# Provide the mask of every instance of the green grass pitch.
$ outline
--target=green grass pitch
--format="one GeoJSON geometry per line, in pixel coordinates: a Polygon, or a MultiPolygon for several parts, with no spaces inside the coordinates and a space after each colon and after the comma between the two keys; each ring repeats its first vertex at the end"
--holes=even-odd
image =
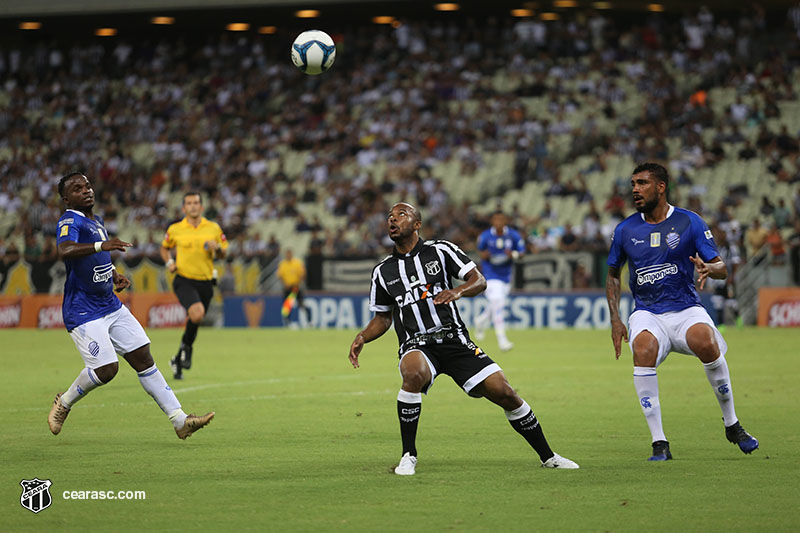
{"type": "Polygon", "coordinates": [[[183,442],[176,437],[169,422],[139,384],[133,369],[123,363],[116,379],[75,405],[59,437],[49,434],[46,419],[54,393],[65,390],[81,368],[81,359],[66,331],[1,331],[0,338],[3,383],[0,399],[0,529],[6,531],[181,531],[645,531],[796,531],[800,525],[797,498],[800,481],[797,402],[798,330],[732,329],[726,333],[737,412],[744,426],[761,440],[761,448],[748,457],[725,440],[720,411],[698,360],[673,353],[659,371],[663,419],[675,461],[649,464],[649,434],[634,394],[629,350],[615,362],[608,331],[542,330],[511,331],[514,351],[499,354],[492,334],[482,345],[504,369],[510,382],[535,410],[555,451],[580,463],[578,471],[544,470],[524,440],[512,430],[499,407],[466,396],[447,376],[441,376],[424,401],[418,437],[419,461],[416,476],[408,478],[390,474],[401,452],[395,400],[400,381],[396,365],[396,339],[391,332],[364,349],[359,370],[351,369],[346,356],[354,331],[217,330],[202,329],[195,347],[194,365],[183,382],[172,382],[168,364],[181,336],[178,330],[150,330],[154,356],[188,412],[217,411],[212,425],[183,442]],[[51,479],[52,506],[35,515],[20,506],[20,479],[51,479]],[[63,500],[63,490],[145,490],[146,501],[63,500]]]}

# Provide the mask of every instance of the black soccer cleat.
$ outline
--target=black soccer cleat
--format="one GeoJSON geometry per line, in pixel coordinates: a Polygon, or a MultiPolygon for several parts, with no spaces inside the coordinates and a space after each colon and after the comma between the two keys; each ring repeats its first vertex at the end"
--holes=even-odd
{"type": "Polygon", "coordinates": [[[647,461],[663,461],[672,460],[672,456],[669,447],[668,441],[659,440],[652,443],[653,454],[647,461]]]}
{"type": "Polygon", "coordinates": [[[750,454],[759,447],[759,441],[745,430],[738,421],[736,423],[725,428],[725,432],[727,440],[732,443],[737,444],[743,453],[750,454]]]}
{"type": "Polygon", "coordinates": [[[170,359],[169,363],[173,373],[173,378],[177,380],[181,380],[183,378],[182,373],[182,369],[180,364],[178,354],[174,358],[170,359]]]}
{"type": "Polygon", "coordinates": [[[186,346],[182,344],[176,357],[179,359],[182,369],[190,369],[192,360],[192,346],[186,346]]]}

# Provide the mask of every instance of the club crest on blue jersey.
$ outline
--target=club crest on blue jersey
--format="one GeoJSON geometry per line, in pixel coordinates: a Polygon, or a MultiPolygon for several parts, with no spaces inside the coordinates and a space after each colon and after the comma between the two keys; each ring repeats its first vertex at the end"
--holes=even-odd
{"type": "Polygon", "coordinates": [[[680,235],[673,231],[666,235],[666,239],[667,245],[670,249],[675,249],[678,245],[680,241],[680,235]]]}

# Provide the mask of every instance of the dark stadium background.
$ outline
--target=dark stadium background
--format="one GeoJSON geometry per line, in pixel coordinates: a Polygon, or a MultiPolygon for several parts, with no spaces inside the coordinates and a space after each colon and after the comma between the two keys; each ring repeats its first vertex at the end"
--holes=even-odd
{"type": "MultiPolygon", "coordinates": [[[[111,79],[121,79],[127,72],[113,66],[113,51],[120,41],[131,44],[145,58],[162,42],[171,48],[181,43],[189,70],[200,61],[191,54],[208,44],[262,43],[267,65],[242,67],[236,77],[274,66],[288,69],[288,46],[296,33],[315,26],[330,32],[341,44],[333,71],[315,79],[284,70],[287,86],[325,99],[333,84],[371,60],[387,66],[387,75],[405,52],[385,46],[394,29],[371,22],[375,16],[389,16],[424,33],[434,27],[454,28],[459,39],[488,24],[501,28],[498,43],[482,42],[487,53],[496,44],[500,59],[489,65],[491,76],[515,51],[513,27],[521,20],[511,10],[530,9],[530,21],[549,16],[548,27],[561,29],[596,12],[613,23],[606,45],[614,50],[620,37],[642,38],[649,27],[667,54],[684,45],[681,26],[701,5],[691,1],[536,2],[461,2],[457,11],[438,11],[432,2],[176,2],[164,7],[145,0],[137,2],[8,2],[0,7],[0,54],[21,49],[26,59],[20,73],[0,72],[1,83],[77,81],[66,69],[33,69],[29,60],[42,51],[59,47],[67,60],[70,48],[100,46],[104,50],[100,68],[111,79]],[[298,9],[319,9],[317,18],[297,18],[298,9]],[[174,17],[174,25],[155,25],[150,21],[157,16],[174,17]],[[246,32],[225,31],[228,23],[249,23],[246,32]],[[117,30],[113,37],[98,37],[93,32],[106,26],[117,30]],[[19,25],[32,21],[42,24],[39,30],[22,30],[19,25]],[[381,49],[375,54],[369,47],[382,39],[381,49]],[[267,25],[272,33],[258,34],[267,25]]],[[[688,121],[703,120],[703,139],[685,139],[691,128],[674,127],[665,140],[678,143],[669,146],[665,162],[673,163],[687,146],[702,146],[704,161],[699,167],[673,173],[678,204],[699,211],[718,233],[720,225],[737,240],[742,261],[736,280],[739,311],[720,311],[719,320],[757,322],[760,287],[790,287],[798,285],[798,233],[794,228],[799,200],[797,79],[799,10],[789,1],[756,2],[703,2],[713,13],[715,29],[724,17],[736,25],[750,22],[751,55],[735,58],[734,67],[717,69],[711,77],[691,71],[697,58],[690,55],[688,74],[675,74],[676,96],[687,103],[701,93],[711,95],[711,109],[688,121]],[[776,139],[781,126],[789,125],[784,147],[763,146],[744,171],[736,155],[742,148],[741,140],[713,145],[728,112],[739,66],[763,79],[777,113],[747,125],[744,137],[755,142],[761,125],[776,139]],[[754,249],[746,239],[757,217],[764,228],[777,224],[779,243],[754,249]],[[730,203],[736,228],[731,231],[719,209],[722,203],[730,203]]],[[[532,253],[516,266],[515,287],[524,294],[584,291],[594,307],[604,282],[608,229],[616,216],[632,212],[625,185],[630,159],[615,159],[601,176],[586,163],[599,149],[594,138],[572,147],[577,128],[560,135],[563,153],[556,154],[549,139],[550,162],[530,157],[524,175],[512,177],[504,170],[462,183],[441,181],[442,190],[450,196],[445,211],[422,205],[430,236],[451,238],[472,254],[476,234],[487,226],[487,215],[498,206],[510,213],[529,238],[532,253]],[[557,181],[550,187],[551,174],[561,171],[560,184],[574,185],[573,170],[584,176],[603,231],[595,237],[579,233],[588,207],[582,200],[576,204],[557,181]],[[567,212],[575,208],[576,246],[562,242],[567,212]],[[553,198],[555,217],[543,225],[541,198],[553,198]]],[[[237,250],[228,266],[219,265],[226,295],[276,295],[280,290],[274,272],[283,249],[292,244],[308,266],[307,289],[330,294],[365,292],[365,275],[390,244],[361,216],[341,216],[333,229],[321,207],[328,193],[322,186],[311,192],[318,202],[300,205],[300,213],[281,214],[280,232],[254,228],[243,221],[223,226],[237,250]],[[309,236],[307,226],[320,227],[319,236],[309,236]]],[[[5,159],[0,184],[17,186],[32,209],[4,212],[0,230],[0,294],[13,299],[9,305],[21,313],[22,293],[58,293],[62,273],[41,228],[26,218],[48,209],[53,213],[61,208],[56,197],[31,200],[31,191],[74,165],[51,160],[47,172],[39,166],[5,159]]],[[[157,209],[147,228],[124,225],[136,234],[137,249],[123,259],[135,274],[134,295],[170,291],[155,249],[164,228],[179,215],[174,186],[167,204],[157,209]]],[[[560,97],[554,81],[546,76],[544,93],[524,84],[515,94],[497,93],[484,101],[560,97]]],[[[5,140],[18,145],[21,131],[29,130],[29,148],[43,146],[54,131],[26,125],[5,140]]],[[[545,47],[545,62],[562,61],[560,54],[577,54],[563,33],[545,47]]],[[[286,107],[298,110],[293,119],[329,111],[318,101],[307,107],[292,101],[291,91],[284,94],[286,107]]],[[[129,201],[97,182],[100,200],[118,197],[123,216],[140,200],[129,201]]],[[[624,118],[612,112],[608,117],[612,132],[599,143],[603,147],[616,142],[613,130],[626,127],[624,118]]],[[[177,321],[178,308],[159,301],[157,316],[168,317],[163,324],[177,321]]],[[[438,42],[433,60],[448,61],[448,54],[461,52],[455,42],[452,50],[438,42]]],[[[540,51],[519,47],[529,69],[536,68],[540,51]]],[[[600,80],[626,79],[623,70],[605,67],[600,80]]],[[[289,145],[289,151],[314,155],[314,147],[307,142],[289,145]]],[[[556,120],[546,107],[535,107],[534,120],[556,120]]],[[[450,96],[443,96],[432,105],[440,111],[450,104],[450,96]]],[[[208,212],[216,216],[225,206],[212,199],[208,212]]],[[[757,86],[743,96],[761,99],[765,91],[757,86]]],[[[283,177],[289,188],[298,184],[298,172],[283,177]]],[[[56,296],[46,304],[50,318],[57,314],[56,296]]],[[[101,163],[87,162],[84,171],[96,174],[101,163]]],[[[622,66],[637,54],[628,50],[619,58],[622,66]]],[[[216,324],[225,322],[221,305],[216,305],[216,324]]],[[[364,204],[370,190],[353,190],[364,204]]],[[[647,101],[646,89],[636,88],[638,101],[647,101]]],[[[392,178],[376,175],[380,190],[392,178]]],[[[243,309],[240,299],[234,305],[241,324],[243,309]]],[[[275,179],[272,175],[254,180],[260,186],[275,179]]],[[[772,289],[776,301],[790,293],[772,289]]],[[[382,199],[398,200],[396,190],[382,199]]],[[[738,40],[727,45],[734,56],[738,40]]],[[[514,65],[508,65],[507,75],[514,75],[514,65]]],[[[704,299],[710,307],[711,290],[704,299]]]]}

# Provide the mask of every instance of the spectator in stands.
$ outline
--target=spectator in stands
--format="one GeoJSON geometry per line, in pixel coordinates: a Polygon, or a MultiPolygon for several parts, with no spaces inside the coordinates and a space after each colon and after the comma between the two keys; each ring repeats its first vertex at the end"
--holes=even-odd
{"type": "Polygon", "coordinates": [[[751,160],[757,156],[757,152],[752,146],[750,141],[746,139],[744,145],[738,153],[739,160],[751,160]]]}
{"type": "Polygon", "coordinates": [[[563,252],[572,252],[578,250],[580,247],[580,242],[578,237],[574,231],[571,224],[567,223],[564,227],[564,231],[560,237],[559,242],[558,249],[563,252]]]}
{"type": "Polygon", "coordinates": [[[751,225],[745,233],[745,239],[747,247],[747,252],[749,258],[759,252],[766,242],[767,232],[762,226],[760,220],[757,218],[753,220],[751,225]]]}
{"type": "Polygon", "coordinates": [[[766,243],[769,247],[773,265],[784,265],[786,262],[786,250],[784,241],[779,229],[772,223],[766,237],[766,243]]]}

